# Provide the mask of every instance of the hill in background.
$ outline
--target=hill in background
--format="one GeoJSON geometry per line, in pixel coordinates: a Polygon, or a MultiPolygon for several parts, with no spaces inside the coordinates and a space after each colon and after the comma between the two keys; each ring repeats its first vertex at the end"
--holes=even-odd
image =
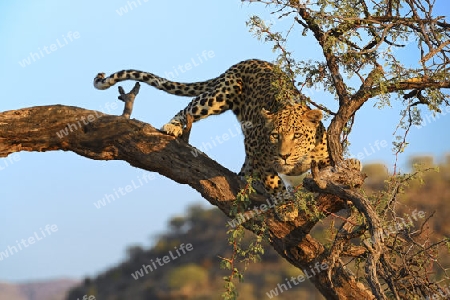
{"type": "Polygon", "coordinates": [[[72,288],[79,283],[79,281],[67,279],[58,279],[60,280],[38,281],[40,282],[22,283],[18,284],[4,283],[0,282],[0,300],[63,300],[67,295],[67,291],[72,288]]]}

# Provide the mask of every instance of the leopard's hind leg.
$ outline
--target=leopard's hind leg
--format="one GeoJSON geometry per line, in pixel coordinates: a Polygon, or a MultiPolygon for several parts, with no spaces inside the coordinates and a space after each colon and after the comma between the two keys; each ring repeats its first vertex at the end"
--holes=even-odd
{"type": "Polygon", "coordinates": [[[162,127],[162,131],[177,137],[181,135],[186,124],[186,117],[188,114],[192,116],[194,122],[212,115],[218,115],[230,109],[237,115],[239,115],[239,107],[237,104],[242,92],[242,85],[240,81],[231,76],[225,76],[217,79],[217,83],[208,91],[196,97],[182,110],[177,114],[166,124],[162,127]]]}

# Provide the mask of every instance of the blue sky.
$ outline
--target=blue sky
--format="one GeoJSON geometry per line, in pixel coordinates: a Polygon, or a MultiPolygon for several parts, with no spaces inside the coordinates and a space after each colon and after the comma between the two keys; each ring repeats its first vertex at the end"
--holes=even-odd
{"type": "MultiPolygon", "coordinates": [[[[245,25],[250,15],[262,13],[264,6],[241,4],[239,0],[225,1],[134,1],[136,6],[124,0],[88,1],[19,1],[1,1],[0,6],[1,65],[2,98],[0,110],[4,111],[32,106],[56,104],[72,105],[119,115],[122,111],[116,90],[98,91],[92,87],[92,79],[99,71],[108,73],[129,68],[141,69],[165,76],[178,66],[194,61],[192,69],[175,75],[175,80],[189,82],[208,79],[217,76],[233,64],[245,59],[254,58],[273,60],[275,56],[269,44],[264,44],[253,37],[245,25]],[[198,60],[206,50],[208,59],[198,60]],[[119,9],[128,5],[128,12],[119,9]],[[107,110],[115,104],[118,108],[107,110]]],[[[155,173],[144,172],[119,161],[92,161],[69,152],[56,151],[44,153],[21,152],[0,160],[0,177],[2,182],[0,193],[2,208],[0,215],[0,252],[15,248],[18,252],[0,261],[0,281],[22,281],[65,277],[78,278],[93,276],[117,263],[125,257],[125,247],[135,244],[151,245],[152,238],[163,231],[169,218],[183,213],[188,205],[197,202],[208,203],[188,186],[177,184],[155,173]],[[136,186],[105,207],[97,208],[94,204],[108,194],[112,195],[134,182],[136,186]],[[35,241],[19,249],[21,239],[35,241]]],[[[365,153],[362,162],[383,161],[391,166],[395,158],[391,150],[392,134],[397,123],[399,108],[395,106],[381,110],[375,109],[372,101],[359,111],[351,138],[352,145],[350,149],[351,154],[365,153]],[[376,148],[376,141],[388,146],[376,148]]],[[[137,99],[132,117],[160,127],[189,102],[189,98],[172,96],[144,85],[137,99]]],[[[442,158],[450,149],[448,133],[442,129],[450,127],[450,117],[442,116],[421,129],[413,128],[409,137],[410,145],[400,159],[402,168],[411,154],[432,154],[442,158]]],[[[237,122],[231,112],[220,116],[208,118],[194,125],[190,143],[199,148],[216,136],[231,131],[235,134],[237,122]]],[[[207,152],[211,157],[235,172],[239,171],[244,158],[242,135],[237,135],[207,152]]],[[[320,58],[320,52],[313,40],[306,38],[294,43],[296,57],[304,60],[320,58]]],[[[308,90],[308,95],[319,103],[332,103],[332,97],[322,91],[308,90]]],[[[443,3],[438,11],[440,15],[448,15],[449,9],[443,3]]],[[[123,86],[131,87],[133,82],[123,86]]]]}

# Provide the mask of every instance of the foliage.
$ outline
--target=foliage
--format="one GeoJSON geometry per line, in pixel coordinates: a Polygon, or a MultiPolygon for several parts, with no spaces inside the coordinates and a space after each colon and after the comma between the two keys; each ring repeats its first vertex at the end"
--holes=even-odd
{"type": "MultiPolygon", "coordinates": [[[[246,231],[243,225],[240,224],[235,227],[228,225],[229,229],[227,230],[228,238],[228,242],[232,247],[232,254],[230,258],[222,258],[220,267],[231,271],[230,275],[224,277],[225,285],[225,291],[222,295],[222,298],[226,300],[233,300],[237,299],[239,295],[233,280],[237,278],[239,282],[243,282],[244,278],[244,272],[247,268],[250,262],[255,262],[260,261],[261,257],[259,256],[265,253],[261,243],[265,233],[264,230],[260,230],[260,234],[256,235],[254,241],[251,241],[249,245],[243,245],[243,243],[246,231]],[[238,263],[243,263],[244,267],[244,270],[239,270],[238,263]]],[[[248,196],[255,191],[252,184],[252,178],[248,178],[246,186],[239,192],[231,210],[231,217],[235,218],[247,212],[248,207],[251,203],[248,196]]],[[[261,214],[260,216],[254,216],[254,218],[261,218],[261,214]]]]}
{"type": "MultiPolygon", "coordinates": [[[[439,113],[441,104],[448,104],[449,95],[441,89],[450,87],[450,76],[448,71],[449,37],[450,24],[446,24],[446,17],[434,14],[435,1],[391,0],[364,1],[356,0],[315,1],[303,0],[243,0],[243,2],[259,2],[265,4],[271,10],[277,22],[274,26],[259,16],[252,16],[248,22],[251,32],[258,38],[273,45],[273,50],[279,54],[277,61],[282,69],[296,82],[302,92],[304,88],[315,88],[330,92],[339,101],[340,107],[346,100],[366,101],[371,98],[377,98],[377,107],[390,106],[392,97],[404,106],[398,128],[404,130],[406,134],[412,125],[420,125],[422,119],[418,105],[425,105],[428,109],[439,113]],[[302,52],[290,50],[298,39],[294,34],[301,31],[304,36],[313,36],[321,47],[316,50],[323,52],[323,60],[312,60],[301,57],[297,58],[295,54],[302,52]],[[402,58],[415,53],[417,60],[413,61],[402,58]]],[[[408,142],[399,134],[395,147],[400,154],[408,142]]],[[[345,142],[353,124],[353,119],[349,119],[343,131],[345,142]]],[[[309,99],[310,103],[333,115],[337,113],[309,99]]]]}
{"type": "MultiPolygon", "coordinates": [[[[357,110],[370,99],[377,100],[375,106],[381,109],[394,103],[403,106],[395,132],[394,152],[398,158],[408,144],[407,137],[412,125],[419,126],[423,120],[421,107],[439,115],[444,104],[449,106],[449,95],[445,89],[450,87],[449,60],[450,46],[450,27],[445,16],[435,15],[435,0],[419,0],[251,0],[242,2],[262,3],[277,17],[277,24],[266,23],[261,16],[252,16],[248,23],[251,32],[258,38],[273,45],[273,50],[278,53],[277,63],[298,87],[303,101],[306,88],[322,89],[332,94],[340,106],[337,112],[308,98],[307,103],[323,110],[333,117],[328,132],[328,145],[333,164],[340,168],[357,110]],[[297,56],[298,39],[295,33],[301,32],[302,36],[314,38],[323,58],[314,60],[297,56]]],[[[442,290],[428,274],[430,268],[436,267],[439,250],[448,243],[446,239],[433,241],[430,232],[426,230],[428,217],[418,225],[413,222],[398,223],[411,215],[397,216],[398,200],[404,192],[417,182],[423,182],[423,172],[429,170],[415,165],[411,174],[400,174],[395,163],[393,176],[389,176],[378,169],[368,170],[380,175],[369,180],[378,183],[381,190],[371,194],[363,190],[347,192],[329,186],[319,180],[314,179],[318,186],[314,191],[324,193],[325,188],[330,193],[348,199],[352,205],[339,215],[323,210],[312,214],[327,213],[334,217],[327,242],[322,244],[331,267],[349,264],[357,275],[358,281],[366,286],[377,299],[412,299],[420,296],[437,295],[442,290]],[[380,185],[380,179],[386,180],[380,185]]],[[[345,298],[345,292],[338,293],[331,278],[322,292],[338,299],[345,298]]],[[[300,201],[300,207],[307,215],[309,207],[300,201]]],[[[445,275],[445,268],[438,264],[440,273],[445,275]]],[[[429,167],[433,162],[421,159],[429,167]]],[[[316,170],[313,177],[321,178],[316,170]]],[[[324,176],[330,178],[328,174],[323,171],[324,176]]],[[[341,174],[340,181],[346,176],[341,174]]],[[[308,185],[310,190],[315,185],[308,185]]]]}

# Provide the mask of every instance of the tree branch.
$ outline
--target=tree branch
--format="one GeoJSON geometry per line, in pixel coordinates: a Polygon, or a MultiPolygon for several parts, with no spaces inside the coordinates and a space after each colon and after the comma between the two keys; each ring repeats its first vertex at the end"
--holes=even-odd
{"type": "Polygon", "coordinates": [[[99,112],[70,106],[55,105],[51,106],[39,106],[0,113],[0,157],[4,157],[11,153],[21,151],[36,151],[40,152],[56,150],[71,151],[85,157],[97,160],[123,160],[135,167],[150,171],[155,171],[183,185],[188,183],[204,197],[211,199],[212,203],[220,207],[225,206],[221,202],[234,201],[235,193],[241,188],[240,181],[235,174],[223,167],[200,152],[195,152],[195,148],[172,136],[164,134],[148,124],[135,120],[129,120],[124,117],[105,115],[99,112]],[[219,189],[218,186],[228,186],[228,189],[219,189]],[[191,178],[187,178],[185,174],[190,174],[191,178]]]}
{"type": "Polygon", "coordinates": [[[315,16],[312,16],[304,5],[300,5],[298,9],[299,14],[306,23],[309,29],[313,32],[314,36],[319,43],[323,50],[323,53],[327,63],[328,68],[333,79],[334,85],[339,101],[340,106],[349,101],[349,95],[348,97],[347,87],[343,80],[343,79],[339,70],[339,64],[337,58],[333,53],[330,45],[327,45],[327,35],[323,31],[317,24],[315,20],[315,16]]]}
{"type": "MultiPolygon", "coordinates": [[[[182,140],[162,133],[146,123],[120,116],[105,115],[99,112],[69,106],[54,105],[27,108],[0,113],[0,157],[5,157],[14,152],[25,151],[36,151],[40,152],[57,150],[70,151],[91,159],[100,160],[123,160],[135,167],[150,171],[155,171],[181,184],[187,184],[195,189],[207,200],[229,216],[236,195],[244,185],[237,175],[225,168],[182,140]]],[[[328,263],[330,270],[317,273],[311,280],[327,299],[344,299],[340,296],[351,294],[355,297],[345,299],[372,299],[370,291],[358,282],[342,264],[330,264],[324,250],[324,246],[308,234],[318,220],[312,219],[307,211],[301,211],[296,219],[289,222],[280,221],[273,210],[269,210],[263,214],[268,228],[270,243],[279,254],[295,266],[304,270],[309,270],[317,263],[328,263]]],[[[331,213],[336,212],[346,206],[343,201],[331,195],[320,195],[315,204],[320,211],[331,213]]],[[[251,203],[256,206],[266,202],[264,195],[250,195],[251,203]]],[[[248,230],[255,230],[251,223],[262,222],[258,217],[243,224],[248,230]]],[[[351,179],[358,181],[356,177],[351,179]]]]}

